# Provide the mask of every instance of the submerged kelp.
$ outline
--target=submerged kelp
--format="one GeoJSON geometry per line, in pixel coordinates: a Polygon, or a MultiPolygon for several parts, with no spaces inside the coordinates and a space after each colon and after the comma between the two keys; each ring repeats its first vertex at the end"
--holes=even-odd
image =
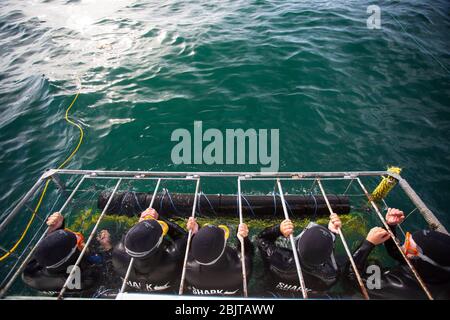
{"type": "MultiPolygon", "coordinates": [[[[340,216],[343,225],[342,229],[345,235],[351,250],[356,249],[362,239],[364,239],[369,229],[369,225],[360,212],[352,212],[352,213],[340,216]]],[[[139,218],[117,215],[105,215],[103,218],[98,230],[107,229],[110,231],[113,241],[118,241],[126,232],[130,228],[138,222],[139,218]]],[[[100,211],[88,209],[77,214],[75,220],[67,222],[67,227],[75,231],[78,231],[87,236],[90,232],[98,219],[100,215],[100,211]]],[[[207,224],[211,224],[215,225],[224,224],[229,227],[232,235],[236,233],[239,222],[239,217],[221,217],[217,216],[211,217],[206,217],[202,216],[196,218],[200,226],[207,224]]],[[[259,232],[266,228],[281,222],[280,219],[265,219],[245,217],[244,221],[248,224],[250,231],[250,238],[254,240],[259,232]]],[[[307,218],[293,219],[297,234],[313,220],[307,218]]],[[[185,228],[186,224],[187,218],[183,217],[173,217],[168,219],[185,228]]],[[[328,223],[328,217],[320,217],[314,222],[326,226],[328,223]]],[[[338,253],[345,254],[344,250],[339,239],[336,242],[336,249],[338,253]]],[[[380,250],[375,250],[373,255],[378,259],[382,259],[382,253],[378,253],[380,250]]],[[[231,236],[229,242],[235,245],[236,237],[231,236]]],[[[280,238],[279,244],[284,245],[289,245],[280,238]]]]}
{"type": "MultiPolygon", "coordinates": [[[[100,212],[89,209],[80,212],[74,220],[68,223],[67,227],[85,234],[91,230],[100,216],[100,212]]],[[[368,229],[366,222],[359,213],[352,213],[344,215],[339,215],[346,233],[363,236],[367,233],[368,229]]],[[[138,222],[139,218],[120,215],[105,215],[102,220],[101,226],[106,228],[106,225],[115,224],[113,230],[119,230],[128,229],[138,222]]],[[[207,224],[225,224],[232,228],[237,228],[239,221],[239,217],[197,217],[196,219],[200,226],[207,224]]],[[[277,223],[281,223],[281,220],[252,218],[245,217],[244,222],[248,224],[251,234],[255,233],[252,231],[260,231],[277,223]]],[[[301,229],[307,226],[312,220],[309,218],[304,218],[298,219],[292,218],[296,228],[301,229]]],[[[168,219],[184,227],[186,226],[187,218],[181,217],[174,217],[168,219]]],[[[315,220],[317,224],[328,225],[328,217],[321,217],[315,220]]]]}

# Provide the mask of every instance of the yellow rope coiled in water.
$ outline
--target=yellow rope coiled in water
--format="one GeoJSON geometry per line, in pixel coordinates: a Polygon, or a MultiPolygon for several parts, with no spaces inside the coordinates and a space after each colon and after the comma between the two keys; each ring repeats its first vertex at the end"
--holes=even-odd
{"type": "MultiPolygon", "coordinates": [[[[396,179],[390,176],[386,177],[382,177],[382,180],[372,193],[371,195],[371,199],[376,202],[381,200],[384,199],[397,183],[396,179]]],[[[391,173],[400,174],[402,169],[398,167],[389,167],[387,171],[391,173]]]]}
{"type": "MultiPolygon", "coordinates": [[[[2,261],[9,257],[17,248],[20,244],[29,230],[30,227],[41,205],[43,199],[47,191],[50,180],[47,180],[45,184],[41,194],[38,202],[25,228],[20,237],[12,247],[4,254],[0,257],[0,261],[2,261]]],[[[78,124],[69,119],[68,115],[70,110],[75,103],[80,93],[81,87],[69,106],[66,111],[65,116],[65,120],[70,124],[77,127],[80,131],[80,135],[78,143],[74,150],[72,152],[64,161],[58,168],[59,169],[63,168],[73,157],[76,153],[80,147],[83,141],[84,136],[84,132],[82,127],[78,124]]]]}

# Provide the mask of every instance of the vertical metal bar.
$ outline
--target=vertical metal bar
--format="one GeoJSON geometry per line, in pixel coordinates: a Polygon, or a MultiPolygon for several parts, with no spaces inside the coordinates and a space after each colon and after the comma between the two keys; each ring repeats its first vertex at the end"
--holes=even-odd
{"type": "Polygon", "coordinates": [[[57,298],[62,299],[65,292],[69,283],[72,279],[76,269],[80,263],[89,246],[89,245],[92,240],[99,225],[109,206],[122,180],[120,177],[109,199],[95,225],[93,229],[90,234],[90,235],[77,260],[75,264],[72,268],[70,273],[66,280],[64,285],[61,290],[57,298]]]}
{"type": "Polygon", "coordinates": [[[399,251],[412,272],[416,278],[418,282],[426,294],[429,300],[434,300],[430,292],[422,279],[412,264],[403,251],[396,237],[385,220],[376,204],[372,199],[370,195],[367,191],[360,178],[357,178],[358,183],[368,199],[377,214],[382,222],[385,228],[394,242],[399,251]]]}
{"type": "Polygon", "coordinates": [[[118,294],[118,296],[124,292],[129,276],[131,272],[131,270],[134,264],[134,257],[131,258],[131,259],[126,273],[120,290],[118,294]]]}
{"type": "MultiPolygon", "coordinates": [[[[244,238],[238,236],[239,239],[241,244],[241,261],[242,269],[243,287],[244,297],[248,297],[247,281],[246,268],[245,259],[245,255],[244,238]]],[[[238,194],[239,212],[239,216],[240,224],[243,224],[242,203],[241,192],[241,184],[240,177],[238,177],[238,194]]]]}
{"type": "MultiPolygon", "coordinates": [[[[120,294],[124,292],[131,270],[134,264],[134,257],[131,257],[131,259],[125,276],[120,290],[119,293],[120,294]]],[[[157,183],[151,199],[151,201],[149,205],[149,208],[152,208],[154,201],[156,195],[159,188],[160,182],[161,182],[161,178],[160,177],[157,181],[157,183]]]]}
{"type": "MultiPolygon", "coordinates": [[[[362,280],[361,276],[352,256],[352,255],[351,251],[350,251],[341,228],[338,228],[338,232],[341,240],[352,267],[355,273],[361,292],[363,296],[366,300],[369,300],[369,296],[366,288],[362,280]]],[[[331,216],[334,213],[328,199],[320,179],[317,179],[317,182],[324,198],[331,216]]]]}
{"type": "MultiPolygon", "coordinates": [[[[192,236],[192,230],[189,230],[187,242],[185,255],[183,265],[182,273],[179,290],[179,295],[182,295],[184,290],[184,284],[186,271],[186,267],[187,263],[189,250],[192,236]]],[[[191,217],[195,218],[195,213],[197,201],[198,192],[200,183],[200,178],[197,178],[197,181],[195,191],[193,206],[191,217]]]]}
{"type": "MultiPolygon", "coordinates": [[[[290,237],[290,241],[296,266],[299,280],[302,292],[303,298],[308,298],[306,289],[302,272],[299,259],[298,257],[298,253],[296,249],[293,235],[291,233],[290,237]]],[[[277,182],[280,195],[283,209],[285,217],[285,219],[289,219],[289,218],[286,206],[283,192],[280,181],[281,180],[277,179],[277,182]]]]}
{"type": "MultiPolygon", "coordinates": [[[[36,244],[32,249],[20,266],[11,279],[5,286],[0,293],[0,298],[2,298],[6,293],[9,289],[17,277],[24,269],[27,264],[33,255],[36,249],[36,248],[45,237],[47,235],[49,228],[46,229],[46,230],[39,239],[36,244]]],[[[81,180],[78,183],[75,188],[70,195],[61,208],[58,212],[62,212],[70,202],[81,185],[85,179],[86,176],[83,176],[81,180]]]]}

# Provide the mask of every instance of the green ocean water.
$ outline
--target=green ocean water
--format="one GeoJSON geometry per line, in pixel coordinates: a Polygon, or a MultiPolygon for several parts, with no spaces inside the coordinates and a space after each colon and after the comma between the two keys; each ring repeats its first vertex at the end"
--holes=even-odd
{"type": "MultiPolygon", "coordinates": [[[[450,6],[448,1],[378,1],[381,11],[381,30],[367,29],[367,6],[375,3],[368,1],[194,1],[68,0],[5,0],[0,2],[0,216],[4,218],[45,169],[57,167],[72,151],[78,140],[78,130],[64,122],[64,112],[80,87],[80,96],[71,111],[71,117],[84,128],[85,138],[79,151],[67,167],[74,169],[187,171],[259,171],[262,165],[174,165],[171,158],[171,151],[175,144],[169,137],[176,128],[192,130],[194,121],[203,121],[203,129],[280,129],[280,171],[325,171],[384,170],[389,164],[403,167],[403,175],[445,226],[450,227],[447,204],[450,196],[450,79],[450,6]]],[[[23,210],[0,239],[3,247],[10,247],[24,228],[30,215],[29,210],[23,210]]],[[[204,192],[236,193],[236,185],[229,182],[214,182],[204,186],[204,192]]],[[[51,209],[57,193],[51,189],[43,204],[43,215],[51,209]]],[[[413,208],[395,193],[389,201],[409,211],[413,208]]],[[[420,216],[413,215],[408,221],[410,229],[424,225],[420,216]]],[[[244,191],[268,193],[273,190],[249,186],[244,191]]],[[[170,190],[194,190],[181,183],[171,185],[170,190]]],[[[296,192],[303,187],[288,184],[285,191],[296,192]]],[[[92,205],[80,203],[79,208],[71,207],[73,214],[92,205]]],[[[92,200],[88,193],[79,197],[92,200]]],[[[369,186],[374,187],[378,181],[371,180],[369,186]]]]}

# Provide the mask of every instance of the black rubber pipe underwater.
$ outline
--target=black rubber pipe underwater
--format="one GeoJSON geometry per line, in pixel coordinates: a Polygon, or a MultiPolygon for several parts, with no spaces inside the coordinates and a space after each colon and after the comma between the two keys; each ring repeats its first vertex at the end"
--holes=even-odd
{"type": "MultiPolygon", "coordinates": [[[[189,217],[191,213],[194,200],[196,194],[174,193],[160,193],[155,196],[153,208],[165,217],[176,216],[189,217]]],[[[134,216],[138,215],[147,208],[149,207],[153,194],[151,193],[121,192],[114,195],[110,205],[107,210],[107,214],[134,216]]],[[[238,203],[236,200],[237,195],[214,194],[203,194],[198,200],[198,212],[205,216],[224,216],[235,217],[239,209],[238,203]]],[[[280,198],[274,194],[270,195],[246,195],[243,199],[242,213],[247,216],[266,217],[283,216],[283,207],[280,198]]],[[[329,213],[326,201],[322,195],[284,195],[284,197],[289,204],[290,213],[294,216],[312,217],[316,216],[328,216],[329,213]]],[[[350,201],[348,196],[328,194],[327,198],[334,212],[338,214],[348,214],[350,211],[350,201]]],[[[110,196],[110,191],[102,191],[98,198],[98,208],[102,210],[110,196]]]]}

